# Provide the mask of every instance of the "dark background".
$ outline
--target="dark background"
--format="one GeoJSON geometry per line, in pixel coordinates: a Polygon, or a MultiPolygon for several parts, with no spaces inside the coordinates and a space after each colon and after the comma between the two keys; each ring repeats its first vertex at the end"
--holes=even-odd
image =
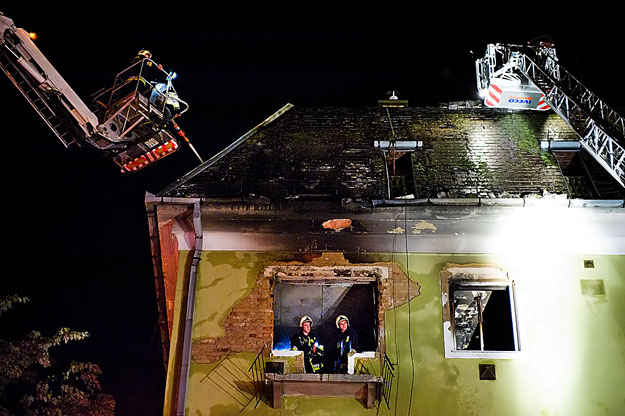
{"type": "MultiPolygon", "coordinates": [[[[520,3],[487,6],[411,3],[412,7],[393,7],[391,2],[372,4],[341,2],[288,3],[272,2],[270,7],[230,2],[231,6],[178,2],[166,7],[150,2],[41,4],[6,2],[0,10],[25,30],[38,32],[37,45],[85,102],[94,91],[108,86],[141,47],[151,50],[154,60],[179,74],[175,87],[191,108],[178,121],[205,160],[288,102],[302,106],[373,106],[393,88],[413,106],[434,105],[444,101],[477,99],[473,61],[483,55],[487,43],[524,43],[538,36],[549,35],[555,43],[562,64],[596,94],[624,113],[622,66],[625,53],[622,22],[614,9],[520,3]]],[[[117,167],[77,148],[65,149],[4,75],[0,79],[0,142],[2,146],[2,203],[4,210],[4,271],[2,293],[17,293],[31,297],[31,302],[0,318],[3,334],[10,324],[17,332],[35,328],[50,333],[62,326],[91,332],[91,338],[68,348],[72,355],[100,364],[104,389],[116,397],[118,415],[160,415],[164,385],[144,199],[146,191],[156,192],[199,164],[187,147],[135,175],[121,174],[117,167]]]]}

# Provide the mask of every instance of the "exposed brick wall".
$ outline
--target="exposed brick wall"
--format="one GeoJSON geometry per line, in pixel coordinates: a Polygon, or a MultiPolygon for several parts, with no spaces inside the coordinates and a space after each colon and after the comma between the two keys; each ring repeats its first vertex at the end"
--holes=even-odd
{"type": "Polygon", "coordinates": [[[251,293],[235,305],[222,324],[225,330],[225,335],[218,338],[204,338],[193,342],[192,349],[192,359],[197,362],[208,363],[217,361],[229,353],[244,352],[259,352],[264,345],[271,346],[273,339],[273,291],[271,279],[267,278],[260,272],[251,293]]]}
{"type": "Polygon", "coordinates": [[[270,349],[273,343],[274,302],[273,291],[275,274],[296,279],[309,280],[313,279],[336,280],[356,280],[365,276],[369,277],[374,276],[377,282],[379,299],[378,304],[379,333],[378,348],[382,353],[385,349],[384,334],[384,312],[401,305],[419,295],[420,286],[415,282],[410,281],[398,265],[393,263],[351,264],[345,260],[341,253],[325,253],[320,257],[315,259],[310,263],[300,263],[296,262],[268,264],[258,275],[252,292],[245,298],[238,302],[224,320],[222,324],[226,335],[216,338],[205,338],[194,341],[192,348],[192,360],[202,363],[216,362],[229,353],[244,352],[259,352],[265,344],[270,349]]]}
{"type": "Polygon", "coordinates": [[[173,325],[175,296],[179,261],[178,254],[178,243],[172,232],[174,221],[172,220],[164,224],[159,225],[159,235],[164,287],[166,307],[166,312],[169,334],[169,339],[171,339],[173,325]]]}

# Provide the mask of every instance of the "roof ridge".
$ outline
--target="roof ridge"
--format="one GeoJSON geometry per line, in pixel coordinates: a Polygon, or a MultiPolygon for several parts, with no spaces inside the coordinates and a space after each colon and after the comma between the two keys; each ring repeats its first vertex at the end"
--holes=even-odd
{"type": "Polygon", "coordinates": [[[192,170],[164,188],[156,193],[156,196],[163,196],[194,177],[198,174],[211,166],[249,139],[258,129],[269,124],[279,117],[295,105],[288,103],[285,105],[263,121],[251,129],[232,143],[206,161],[202,163],[192,170]]]}

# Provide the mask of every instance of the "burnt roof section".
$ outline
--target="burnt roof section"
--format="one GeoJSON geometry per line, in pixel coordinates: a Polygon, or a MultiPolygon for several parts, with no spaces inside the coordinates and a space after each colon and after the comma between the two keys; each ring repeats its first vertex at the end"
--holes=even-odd
{"type": "Polygon", "coordinates": [[[448,106],[421,108],[312,108],[287,105],[218,154],[160,192],[157,196],[174,197],[233,198],[264,197],[276,202],[298,199],[357,200],[382,200],[400,197],[416,198],[509,197],[548,193],[572,195],[571,182],[564,176],[558,161],[550,151],[541,150],[540,141],[576,142],[578,136],[553,112],[495,110],[477,106],[448,106]],[[409,151],[384,151],[374,146],[374,141],[394,141],[398,143],[412,142],[415,146],[409,151]]]}

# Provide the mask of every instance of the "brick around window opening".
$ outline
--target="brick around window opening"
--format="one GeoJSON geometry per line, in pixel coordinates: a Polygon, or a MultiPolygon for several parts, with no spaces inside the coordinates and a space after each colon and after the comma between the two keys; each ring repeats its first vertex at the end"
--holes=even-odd
{"type": "Polygon", "coordinates": [[[274,281],[274,352],[290,348],[288,341],[292,332],[298,330],[297,322],[302,315],[310,315],[313,320],[313,331],[324,336],[322,342],[329,348],[337,332],[334,321],[339,314],[347,314],[354,327],[360,325],[358,330],[361,341],[361,350],[377,352],[379,356],[383,356],[385,351],[384,330],[384,312],[401,305],[419,295],[420,288],[418,284],[410,280],[396,263],[363,263],[353,264],[344,259],[341,253],[324,253],[322,257],[327,260],[301,264],[288,264],[269,266],[264,271],[264,276],[271,276],[274,281]],[[361,321],[367,322],[365,328],[361,321]]]}

